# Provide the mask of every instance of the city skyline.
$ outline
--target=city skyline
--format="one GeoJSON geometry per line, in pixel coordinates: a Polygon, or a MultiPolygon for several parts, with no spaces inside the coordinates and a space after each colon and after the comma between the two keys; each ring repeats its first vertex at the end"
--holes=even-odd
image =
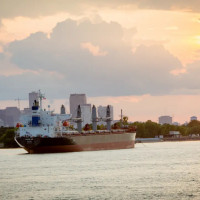
{"type": "Polygon", "coordinates": [[[41,89],[52,102],[63,101],[71,93],[84,93],[95,102],[103,102],[96,105],[114,105],[117,114],[122,108],[132,121],[136,120],[143,121],[149,119],[156,122],[159,115],[169,115],[174,116],[174,120],[183,123],[193,115],[198,116],[200,109],[198,105],[200,101],[200,88],[198,75],[200,68],[200,8],[198,0],[185,1],[171,0],[164,3],[154,0],[134,1],[85,1],[57,0],[59,1],[46,0],[30,2],[23,0],[12,2],[8,0],[2,0],[0,8],[0,74],[1,94],[0,99],[1,109],[11,105],[17,105],[13,100],[18,98],[25,99],[27,93],[34,90],[41,89]]]}
{"type": "MultiPolygon", "coordinates": [[[[160,112],[155,112],[153,111],[157,105],[156,106],[156,102],[152,107],[147,107],[149,106],[144,103],[150,99],[137,100],[136,97],[132,97],[132,101],[130,101],[130,98],[122,97],[87,97],[88,101],[89,102],[97,107],[100,106],[105,106],[110,105],[110,102],[113,102],[112,106],[114,107],[114,120],[116,120],[120,119],[121,109],[123,109],[123,115],[128,116],[130,122],[131,121],[139,121],[144,122],[148,120],[150,120],[158,123],[158,118],[161,116],[169,115],[173,118],[173,122],[177,122],[181,124],[191,121],[191,117],[196,116],[198,120],[200,117],[200,112],[197,111],[199,110],[193,109],[193,114],[192,112],[187,115],[182,116],[184,111],[183,107],[177,107],[175,102],[172,100],[168,100],[168,104],[169,102],[171,107],[168,112],[167,109],[162,109],[166,111],[160,112]],[[177,110],[177,114],[173,113],[169,111],[176,108],[177,110]],[[132,106],[130,105],[135,105],[135,109],[128,109],[132,106]],[[143,108],[141,111],[140,107],[142,107],[143,104],[143,108]],[[136,105],[140,104],[140,106],[136,105]]],[[[64,105],[66,109],[66,113],[70,113],[70,109],[69,98],[61,99],[49,99],[46,95],[45,97],[47,97],[43,102],[43,108],[44,108],[48,109],[48,105],[50,105],[50,109],[54,110],[56,113],[60,113],[60,108],[62,104],[64,105]]],[[[5,108],[8,107],[18,107],[18,102],[14,100],[9,100],[11,101],[2,101],[0,108],[0,110],[5,108]]],[[[29,107],[28,94],[27,95],[27,100],[21,100],[20,103],[21,110],[22,110],[29,107]]],[[[196,101],[191,101],[191,104],[197,104],[197,103],[200,99],[196,99],[196,101]]],[[[187,103],[188,99],[186,99],[187,103]]]]}

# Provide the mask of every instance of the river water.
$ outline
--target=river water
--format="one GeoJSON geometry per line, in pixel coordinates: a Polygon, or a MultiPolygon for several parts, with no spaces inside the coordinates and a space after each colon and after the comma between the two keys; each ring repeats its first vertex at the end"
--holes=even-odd
{"type": "Polygon", "coordinates": [[[135,149],[130,149],[118,150],[68,153],[48,154],[28,154],[22,149],[0,149],[0,199],[18,199],[22,200],[33,199],[88,199],[92,200],[113,199],[149,199],[167,200],[172,199],[200,199],[200,142],[171,142],[136,144],[135,149]]]}

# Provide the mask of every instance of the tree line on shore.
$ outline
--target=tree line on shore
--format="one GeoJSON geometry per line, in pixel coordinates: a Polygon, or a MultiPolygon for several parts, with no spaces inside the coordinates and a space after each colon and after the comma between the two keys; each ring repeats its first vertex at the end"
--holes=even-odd
{"type": "Polygon", "coordinates": [[[159,137],[160,135],[167,136],[168,136],[170,131],[179,131],[182,136],[188,136],[192,134],[200,134],[200,121],[194,120],[189,123],[186,125],[181,125],[177,126],[177,125],[164,124],[162,125],[155,122],[153,122],[150,120],[149,120],[145,122],[138,122],[130,123],[129,126],[136,126],[137,128],[137,137],[140,138],[150,138],[159,137]]]}
{"type": "MultiPolygon", "coordinates": [[[[159,137],[160,135],[167,136],[168,136],[170,131],[179,131],[182,136],[188,136],[192,134],[196,134],[194,135],[200,134],[200,121],[196,120],[191,121],[191,122],[186,125],[176,125],[164,124],[162,125],[157,123],[150,120],[149,120],[145,122],[138,122],[138,121],[131,123],[128,122],[128,117],[123,117],[123,119],[113,125],[112,128],[129,127],[136,127],[137,132],[136,137],[139,138],[150,138],[159,137]]],[[[105,128],[107,127],[102,127],[105,128]]]]}
{"type": "MultiPolygon", "coordinates": [[[[130,128],[132,127],[136,127],[136,137],[139,138],[151,138],[158,137],[161,135],[165,136],[169,135],[169,131],[179,131],[182,136],[188,136],[192,134],[200,134],[200,121],[196,120],[191,121],[190,124],[177,126],[178,125],[171,125],[167,124],[161,125],[157,123],[150,120],[149,120],[145,122],[136,122],[132,123],[128,122],[128,117],[123,117],[123,119],[112,126],[112,128],[117,129],[121,128],[122,127],[130,128]]],[[[16,128],[10,127],[0,127],[0,143],[3,143],[5,148],[13,148],[18,147],[17,143],[14,141],[15,129],[16,128]]],[[[97,128],[99,130],[105,130],[106,126],[102,125],[98,125],[97,128]]],[[[92,129],[92,124],[88,124],[86,129],[92,129]]],[[[85,126],[83,129],[85,130],[85,126]]]]}
{"type": "Polygon", "coordinates": [[[4,148],[14,148],[18,147],[18,145],[15,141],[14,139],[15,133],[15,128],[11,127],[1,127],[0,130],[0,143],[3,143],[4,148]]]}

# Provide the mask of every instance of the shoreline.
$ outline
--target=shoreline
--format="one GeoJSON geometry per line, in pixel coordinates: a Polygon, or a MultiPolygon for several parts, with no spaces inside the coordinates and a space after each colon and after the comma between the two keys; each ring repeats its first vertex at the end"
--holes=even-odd
{"type": "Polygon", "coordinates": [[[149,143],[164,142],[175,142],[190,141],[200,141],[200,137],[191,138],[187,137],[188,138],[161,138],[163,139],[159,138],[139,138],[137,139],[136,137],[136,144],[139,143],[149,143]]]}

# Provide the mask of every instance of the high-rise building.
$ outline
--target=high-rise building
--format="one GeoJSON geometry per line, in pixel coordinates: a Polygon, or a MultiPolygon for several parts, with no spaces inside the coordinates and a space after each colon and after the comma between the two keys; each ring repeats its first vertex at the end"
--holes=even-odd
{"type": "Polygon", "coordinates": [[[0,127],[4,126],[4,122],[1,118],[0,121],[0,127]]]}
{"type": "Polygon", "coordinates": [[[71,94],[70,97],[69,101],[70,105],[70,114],[72,114],[72,118],[75,118],[77,113],[76,114],[78,106],[78,105],[82,105],[87,104],[86,95],[84,94],[71,94]]]}
{"type": "Polygon", "coordinates": [[[39,97],[39,93],[37,92],[33,92],[29,93],[29,108],[32,108],[33,104],[36,99],[37,101],[39,97]]]}
{"type": "Polygon", "coordinates": [[[81,106],[81,116],[83,121],[82,124],[84,126],[87,124],[91,124],[92,123],[91,120],[91,104],[84,104],[82,105],[81,106]]]}
{"type": "Polygon", "coordinates": [[[12,127],[14,127],[15,126],[18,121],[19,123],[20,114],[21,114],[19,109],[16,107],[6,107],[6,109],[0,110],[0,118],[2,122],[3,120],[3,126],[12,127]]]}
{"type": "Polygon", "coordinates": [[[172,122],[172,117],[170,116],[160,116],[159,119],[159,124],[163,125],[164,124],[170,124],[171,126],[172,122]]]}

